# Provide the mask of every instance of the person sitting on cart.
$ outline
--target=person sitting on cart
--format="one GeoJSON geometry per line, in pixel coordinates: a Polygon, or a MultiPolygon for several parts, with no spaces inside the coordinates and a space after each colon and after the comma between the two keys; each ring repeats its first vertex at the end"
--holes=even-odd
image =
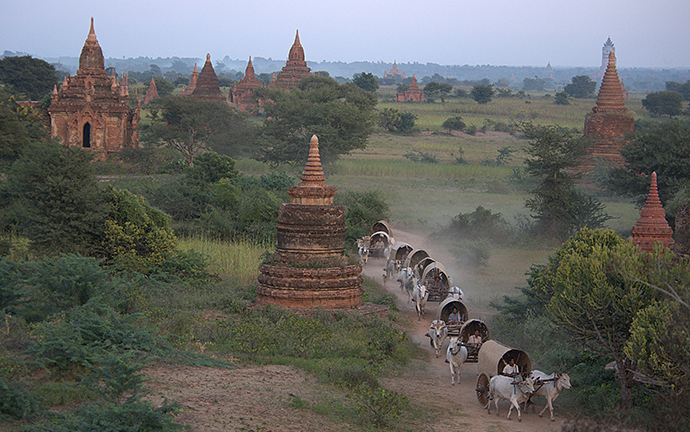
{"type": "Polygon", "coordinates": [[[508,363],[504,368],[502,374],[511,377],[515,377],[520,374],[519,373],[519,366],[515,363],[515,359],[512,356],[508,357],[508,363]]]}
{"type": "Polygon", "coordinates": [[[449,316],[448,319],[448,323],[459,323],[460,321],[460,315],[458,311],[457,307],[453,307],[452,312],[449,316]]]}
{"type": "Polygon", "coordinates": [[[477,349],[481,346],[482,342],[482,338],[480,334],[480,330],[477,329],[468,339],[468,344],[472,347],[476,349],[477,349]]]}

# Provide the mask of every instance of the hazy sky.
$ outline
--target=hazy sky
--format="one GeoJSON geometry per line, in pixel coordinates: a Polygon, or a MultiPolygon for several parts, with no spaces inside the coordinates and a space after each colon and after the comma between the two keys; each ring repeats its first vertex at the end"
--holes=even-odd
{"type": "Polygon", "coordinates": [[[297,28],[308,61],[391,61],[467,65],[545,66],[549,61],[554,66],[576,66],[595,67],[601,65],[601,48],[609,35],[615,44],[618,67],[690,67],[690,0],[496,0],[382,1],[378,0],[320,1],[292,0],[237,1],[227,0],[117,0],[108,2],[96,0],[4,0],[0,12],[0,52],[5,50],[26,52],[39,57],[78,56],[88,33],[90,17],[94,17],[96,34],[106,57],[183,57],[204,58],[208,51],[213,60],[255,57],[286,59],[297,28]]]}

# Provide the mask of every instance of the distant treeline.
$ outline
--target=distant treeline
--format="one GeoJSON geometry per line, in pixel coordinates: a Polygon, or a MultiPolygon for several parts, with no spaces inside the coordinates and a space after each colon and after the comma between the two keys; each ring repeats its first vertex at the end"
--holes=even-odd
{"type": "MultiPolygon", "coordinates": [[[[398,69],[408,77],[415,75],[421,84],[431,81],[435,75],[449,79],[450,83],[457,85],[453,80],[470,82],[487,79],[492,83],[498,83],[522,90],[524,79],[537,77],[546,80],[546,89],[555,90],[570,82],[573,76],[587,75],[596,81],[600,80],[599,67],[552,67],[553,78],[546,67],[524,66],[462,65],[442,65],[434,63],[397,63],[398,69]]],[[[667,81],[684,83],[690,75],[690,68],[619,68],[618,72],[627,90],[640,92],[665,90],[667,81]]],[[[144,73],[149,72],[152,65],[163,74],[170,71],[187,78],[191,73],[196,62],[199,71],[204,64],[204,58],[184,58],[176,57],[162,58],[139,57],[123,59],[106,58],[106,68],[114,67],[118,75],[128,71],[144,73]]],[[[393,62],[316,62],[308,61],[308,66],[315,72],[326,72],[332,77],[341,82],[352,79],[353,75],[364,72],[371,73],[380,78],[393,67],[393,62]]],[[[220,76],[236,80],[242,77],[246,68],[248,59],[213,58],[215,72],[220,76]]],[[[285,64],[285,59],[253,57],[252,61],[256,74],[270,74],[280,71],[285,64]]],[[[74,74],[78,66],[78,57],[56,57],[43,59],[55,65],[57,69],[74,74]]],[[[3,56],[27,54],[4,51],[3,56]]]]}

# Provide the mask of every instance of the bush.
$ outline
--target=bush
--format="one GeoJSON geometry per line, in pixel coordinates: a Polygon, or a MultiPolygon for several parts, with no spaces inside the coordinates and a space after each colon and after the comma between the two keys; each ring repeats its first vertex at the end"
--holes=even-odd
{"type": "Polygon", "coordinates": [[[434,155],[425,152],[417,151],[412,151],[414,152],[407,153],[402,156],[414,162],[425,163],[430,163],[435,164],[440,162],[438,158],[434,155]]]}
{"type": "Polygon", "coordinates": [[[466,125],[462,120],[462,117],[458,116],[454,117],[451,117],[445,120],[442,125],[443,129],[452,130],[456,130],[461,131],[465,129],[466,125]]]}
{"type": "Polygon", "coordinates": [[[388,391],[380,387],[372,387],[365,384],[357,387],[353,394],[353,398],[357,404],[359,413],[369,417],[371,421],[378,427],[382,427],[389,424],[400,416],[404,410],[408,407],[409,403],[406,397],[395,392],[388,391]]]}
{"type": "Polygon", "coordinates": [[[21,385],[15,382],[9,381],[0,375],[0,420],[4,417],[16,420],[21,420],[32,416],[41,410],[41,407],[37,400],[21,385]]]}
{"type": "Polygon", "coordinates": [[[347,238],[353,241],[365,235],[369,235],[371,226],[379,220],[387,220],[390,216],[389,207],[384,198],[383,192],[378,190],[371,191],[346,191],[338,193],[335,198],[335,203],[344,206],[346,211],[347,238]]]}

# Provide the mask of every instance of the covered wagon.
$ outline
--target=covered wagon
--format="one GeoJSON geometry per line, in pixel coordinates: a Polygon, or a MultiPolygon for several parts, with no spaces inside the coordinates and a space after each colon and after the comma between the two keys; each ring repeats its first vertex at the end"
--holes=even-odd
{"type": "Polygon", "coordinates": [[[482,341],[482,343],[487,342],[490,338],[490,333],[488,327],[482,320],[476,319],[471,319],[463,323],[459,333],[460,341],[467,347],[468,355],[466,362],[478,362],[478,354],[482,345],[469,344],[469,337],[478,331],[482,341]]]}
{"type": "Polygon", "coordinates": [[[447,297],[450,289],[451,283],[450,277],[448,275],[445,268],[441,263],[434,261],[425,267],[419,283],[425,285],[429,294],[428,301],[433,302],[433,301],[440,302],[447,297]]]}
{"type": "Polygon", "coordinates": [[[488,398],[489,392],[489,384],[492,377],[501,374],[504,368],[508,363],[508,359],[512,357],[519,368],[521,376],[528,375],[531,371],[531,362],[526,352],[518,349],[512,348],[493,340],[488,340],[482,344],[478,354],[478,376],[476,386],[476,390],[478,402],[483,408],[487,408],[490,402],[488,398]]]}

